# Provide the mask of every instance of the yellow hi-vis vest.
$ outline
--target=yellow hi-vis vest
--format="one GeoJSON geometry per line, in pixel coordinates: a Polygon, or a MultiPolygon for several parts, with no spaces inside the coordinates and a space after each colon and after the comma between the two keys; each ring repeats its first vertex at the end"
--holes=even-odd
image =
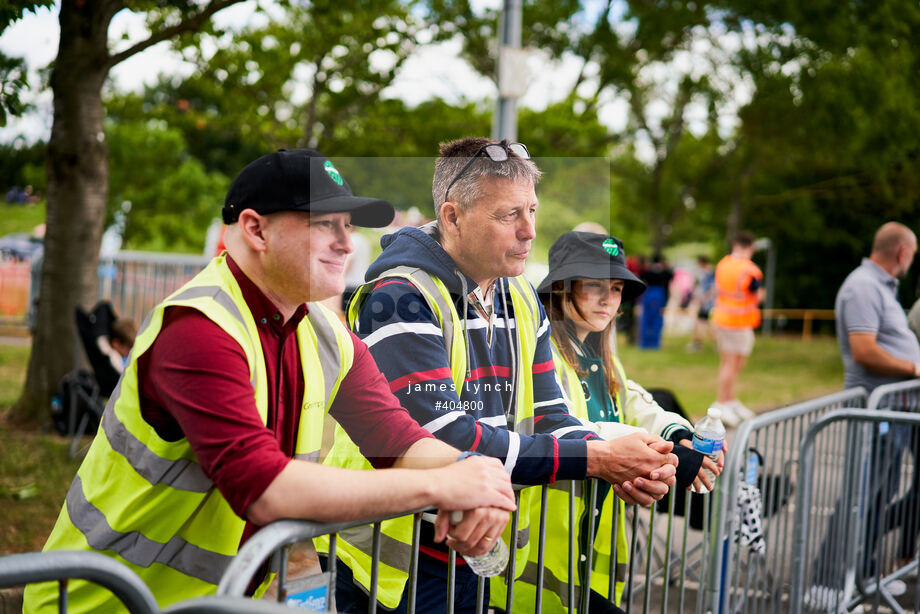
{"type": "MultiPolygon", "coordinates": [[[[267,416],[267,376],[257,326],[223,254],[151,312],[137,337],[128,366],[108,402],[100,428],[66,498],[66,502],[44,550],[95,550],[111,556],[137,573],[151,589],[161,607],[186,599],[215,593],[222,574],[238,550],[245,524],[202,470],[187,439],[165,442],[141,416],[138,386],[138,358],[151,347],[161,328],[165,309],[174,306],[192,307],[202,312],[238,342],[246,355],[256,404],[263,423],[267,416]]],[[[296,329],[305,384],[305,391],[295,447],[295,458],[316,461],[319,456],[324,418],[353,360],[353,343],[346,328],[325,308],[311,302],[308,315],[296,329]]],[[[80,579],[68,582],[69,612],[123,612],[125,606],[107,590],[80,579]]],[[[25,595],[25,612],[57,611],[57,583],[28,585],[25,595]]]]}
{"type": "MultiPolygon", "coordinates": [[[[348,311],[349,324],[354,328],[362,305],[380,279],[397,277],[407,279],[422,295],[439,321],[449,355],[453,383],[459,396],[465,380],[467,365],[466,343],[462,322],[448,290],[441,280],[420,269],[409,267],[396,267],[360,287],[355,293],[348,311]]],[[[540,313],[534,290],[523,277],[508,278],[516,323],[518,364],[515,397],[515,432],[531,436],[534,432],[532,371],[540,313]]],[[[406,517],[383,522],[377,593],[379,602],[389,609],[397,606],[405,589],[412,548],[412,518],[406,517]]],[[[355,580],[369,590],[371,571],[372,533],[371,527],[358,527],[340,532],[336,551],[338,557],[352,570],[355,580]]],[[[336,425],[334,442],[322,461],[326,464],[353,469],[372,469],[371,465],[361,456],[358,448],[341,428],[336,425]]],[[[529,517],[521,513],[515,542],[518,549],[516,573],[523,572],[529,546],[529,517]]],[[[328,537],[313,540],[319,553],[328,553],[328,537]]],[[[528,510],[531,488],[522,491],[520,509],[528,510]]],[[[510,522],[502,537],[510,545],[510,522]]]]}
{"type": "MultiPolygon", "coordinates": [[[[575,488],[575,535],[575,607],[579,610],[581,601],[581,580],[578,576],[578,546],[582,515],[589,504],[586,481],[556,482],[548,486],[546,518],[542,612],[568,612],[569,602],[569,490],[575,488]]],[[[601,516],[597,519],[590,584],[594,591],[609,599],[610,565],[614,527],[613,518],[614,506],[618,509],[616,533],[615,603],[620,604],[627,569],[628,549],[625,527],[625,504],[610,489],[603,506],[601,516]]],[[[588,420],[587,405],[577,373],[562,357],[554,343],[553,356],[556,373],[560,380],[564,394],[570,402],[570,411],[576,417],[588,420]]],[[[532,547],[525,571],[515,586],[515,609],[524,612],[534,611],[537,579],[538,549],[532,547]]],[[[613,356],[617,379],[621,383],[616,392],[616,403],[621,412],[626,405],[625,370],[617,357],[613,356]]],[[[541,506],[539,497],[534,497],[530,510],[531,522],[538,534],[541,506]]]]}

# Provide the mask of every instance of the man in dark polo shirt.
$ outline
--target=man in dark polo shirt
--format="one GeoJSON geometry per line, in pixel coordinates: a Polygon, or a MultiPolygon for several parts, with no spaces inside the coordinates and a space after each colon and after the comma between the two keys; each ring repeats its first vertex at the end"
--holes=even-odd
{"type": "MultiPolygon", "coordinates": [[[[376,517],[431,505],[440,509],[436,536],[446,538],[450,511],[468,510],[447,540],[462,553],[484,554],[503,529],[515,501],[508,476],[497,459],[476,456],[456,462],[461,452],[433,438],[400,407],[366,347],[327,310],[313,302],[341,293],[345,258],[352,250],[351,225],[382,226],[392,221],[394,210],[387,201],[355,197],[331,162],[310,149],[267,154],[246,167],[232,183],[223,211],[227,251],[213,260],[208,267],[153,310],[138,335],[129,364],[106,409],[99,432],[68,493],[65,506],[44,549],[95,550],[111,556],[137,572],[155,594],[161,607],[191,597],[213,593],[222,573],[242,543],[262,525],[281,518],[304,518],[327,522],[376,517]],[[308,462],[318,459],[326,410],[343,426],[378,471],[352,471],[308,462]]],[[[70,612],[114,611],[119,603],[108,591],[86,581],[68,583],[70,612]]],[[[25,612],[55,608],[56,585],[29,585],[25,599],[25,612]]]]}

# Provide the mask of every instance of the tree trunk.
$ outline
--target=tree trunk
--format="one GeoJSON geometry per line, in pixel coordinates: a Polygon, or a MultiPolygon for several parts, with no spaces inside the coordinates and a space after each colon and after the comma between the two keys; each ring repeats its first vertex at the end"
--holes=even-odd
{"type": "Polygon", "coordinates": [[[36,328],[23,392],[13,411],[16,422],[38,423],[45,420],[60,377],[73,368],[79,347],[75,329],[74,308],[79,305],[89,309],[98,297],[98,252],[104,224],[108,185],[108,160],[103,128],[104,111],[100,91],[108,72],[107,34],[110,20],[119,7],[116,2],[64,0],[59,17],[61,29],[59,49],[51,76],[54,107],[52,130],[47,153],[47,224],[36,328]]]}
{"type": "Polygon", "coordinates": [[[744,201],[746,191],[750,178],[754,171],[753,164],[748,163],[734,179],[733,183],[732,196],[729,213],[726,219],[726,244],[730,250],[732,239],[742,230],[743,226],[744,201]]]}

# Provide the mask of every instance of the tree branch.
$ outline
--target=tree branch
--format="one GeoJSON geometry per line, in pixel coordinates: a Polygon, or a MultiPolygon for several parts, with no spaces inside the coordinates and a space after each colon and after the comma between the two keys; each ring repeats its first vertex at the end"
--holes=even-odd
{"type": "Polygon", "coordinates": [[[628,83],[626,89],[629,93],[629,105],[633,114],[641,129],[645,131],[657,152],[663,146],[660,140],[654,133],[648,123],[640,92],[640,87],[634,82],[628,83]]]}
{"type": "Polygon", "coordinates": [[[110,55],[106,65],[109,70],[119,63],[159,43],[173,38],[182,33],[200,30],[207,21],[217,12],[234,4],[242,2],[244,0],[214,0],[200,12],[186,18],[174,25],[153,33],[146,39],[114,55],[110,55]]]}
{"type": "Polygon", "coordinates": [[[676,149],[684,133],[684,112],[691,99],[690,87],[690,82],[686,79],[679,85],[677,94],[675,98],[671,116],[666,127],[666,134],[663,140],[666,148],[663,153],[665,158],[669,157],[676,149]]]}

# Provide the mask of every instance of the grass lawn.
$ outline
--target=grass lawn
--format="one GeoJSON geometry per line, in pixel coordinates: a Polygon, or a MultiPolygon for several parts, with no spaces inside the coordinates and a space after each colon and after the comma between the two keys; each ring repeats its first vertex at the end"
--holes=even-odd
{"type": "MultiPolygon", "coordinates": [[[[58,514],[70,483],[80,463],[67,460],[66,440],[52,433],[15,430],[5,423],[1,414],[15,402],[25,375],[28,346],[0,346],[0,511],[0,553],[20,552],[40,549],[58,514]]],[[[758,338],[751,360],[742,376],[739,395],[752,408],[763,411],[797,401],[816,397],[841,389],[842,369],[834,338],[819,337],[805,343],[797,337],[758,338]]],[[[702,415],[714,396],[718,357],[712,344],[700,353],[689,354],[684,351],[687,339],[682,337],[665,338],[663,350],[645,351],[630,347],[621,339],[621,352],[629,377],[648,387],[667,387],[674,391],[687,410],[695,416],[702,415]]]]}
{"type": "MultiPolygon", "coordinates": [[[[796,336],[757,337],[753,352],[738,381],[737,392],[739,399],[753,410],[761,412],[842,390],[843,368],[835,338],[818,336],[807,342],[796,336]]],[[[625,337],[620,337],[618,348],[628,376],[647,388],[667,388],[673,391],[688,413],[696,417],[704,415],[707,408],[715,399],[717,370],[719,361],[714,342],[708,343],[700,353],[686,353],[684,348],[689,340],[685,337],[665,337],[660,351],[641,350],[626,344],[625,337]]]]}
{"type": "Polygon", "coordinates": [[[31,233],[35,226],[45,222],[45,202],[42,201],[32,205],[25,205],[0,203],[0,237],[12,233],[31,233]]]}
{"type": "Polygon", "coordinates": [[[67,441],[55,434],[33,431],[14,430],[4,423],[2,413],[14,403],[20,391],[24,379],[29,349],[27,345],[0,345],[0,511],[0,553],[22,552],[40,549],[56,518],[79,463],[67,460],[67,441]]]}
{"type": "Polygon", "coordinates": [[[26,371],[29,349],[28,345],[0,345],[0,412],[10,408],[16,401],[23,385],[26,371]]]}
{"type": "Polygon", "coordinates": [[[54,434],[13,430],[0,424],[0,507],[3,511],[0,523],[0,554],[40,550],[57,517],[67,491],[79,465],[79,461],[68,461],[66,440],[54,434]]]}

